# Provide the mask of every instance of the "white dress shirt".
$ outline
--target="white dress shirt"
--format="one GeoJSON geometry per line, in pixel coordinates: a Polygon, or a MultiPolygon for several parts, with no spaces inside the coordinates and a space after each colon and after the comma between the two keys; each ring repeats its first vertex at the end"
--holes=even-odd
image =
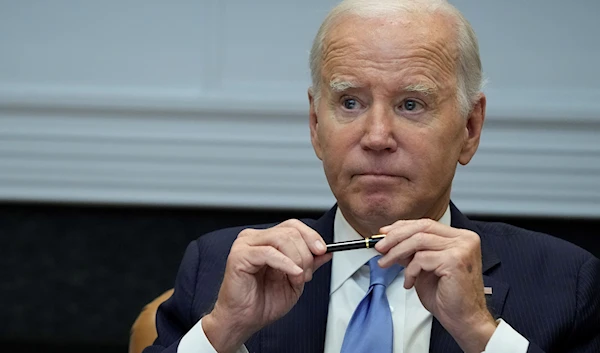
{"type": "MultiPolygon", "coordinates": [[[[354,311],[368,290],[370,279],[370,271],[367,261],[380,253],[373,249],[362,249],[349,251],[334,252],[332,262],[331,285],[324,353],[340,353],[347,326],[354,311]]],[[[428,353],[433,316],[422,305],[414,288],[407,290],[403,288],[404,272],[402,271],[388,287],[386,292],[392,313],[394,340],[394,353],[410,352],[411,353],[428,353]]],[[[529,342],[505,322],[499,318],[499,324],[487,345],[484,353],[526,353],[529,342]]],[[[181,340],[177,350],[178,353],[216,353],[203,331],[200,320],[181,340]]],[[[363,238],[350,226],[338,208],[335,216],[334,227],[334,242],[361,239],[363,238]]],[[[449,206],[439,222],[450,226],[450,209],[449,206]]],[[[246,347],[242,346],[236,353],[248,353],[246,347]]]]}

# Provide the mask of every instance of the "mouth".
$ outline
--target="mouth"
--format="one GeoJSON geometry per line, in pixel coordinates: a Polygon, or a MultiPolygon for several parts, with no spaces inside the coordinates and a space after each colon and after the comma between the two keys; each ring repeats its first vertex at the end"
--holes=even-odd
{"type": "Polygon", "coordinates": [[[406,174],[403,170],[391,170],[387,168],[374,168],[372,169],[366,169],[358,170],[354,171],[352,178],[357,181],[369,184],[395,184],[399,182],[406,182],[410,181],[406,174]]]}
{"type": "Polygon", "coordinates": [[[360,176],[364,176],[383,177],[401,177],[398,175],[393,173],[379,172],[368,172],[364,173],[359,173],[355,175],[360,176]]]}
{"type": "Polygon", "coordinates": [[[396,174],[386,173],[359,173],[361,174],[356,174],[355,177],[366,179],[375,180],[381,180],[402,178],[402,177],[396,174]]]}

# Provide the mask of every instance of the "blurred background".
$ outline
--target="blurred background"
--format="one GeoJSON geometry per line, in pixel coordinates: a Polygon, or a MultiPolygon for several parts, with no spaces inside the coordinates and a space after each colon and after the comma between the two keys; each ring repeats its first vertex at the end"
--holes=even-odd
{"type": "MultiPolygon", "coordinates": [[[[232,225],[280,221],[292,217],[319,217],[334,201],[308,139],[306,90],[309,85],[308,50],[320,23],[337,0],[268,1],[216,0],[146,1],[0,0],[0,345],[2,352],[126,352],[130,327],[143,305],[171,287],[186,244],[208,231],[232,225]]],[[[479,152],[469,166],[459,168],[453,190],[453,200],[470,218],[503,221],[565,238],[600,256],[600,85],[599,1],[593,0],[563,1],[529,0],[483,1],[453,0],[477,31],[487,78],[488,115],[479,152]]]]}

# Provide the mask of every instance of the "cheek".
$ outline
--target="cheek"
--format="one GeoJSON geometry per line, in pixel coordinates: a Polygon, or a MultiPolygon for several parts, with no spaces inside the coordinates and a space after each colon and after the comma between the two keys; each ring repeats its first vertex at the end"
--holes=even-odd
{"type": "Polygon", "coordinates": [[[335,172],[336,174],[341,170],[343,166],[343,162],[347,154],[345,148],[342,144],[343,142],[336,136],[328,136],[324,145],[323,146],[323,151],[324,161],[326,168],[330,169],[329,172],[335,172]]]}
{"type": "Polygon", "coordinates": [[[407,156],[409,156],[409,167],[415,173],[416,179],[427,185],[434,184],[439,180],[440,176],[445,174],[451,166],[456,164],[455,148],[452,144],[453,142],[448,135],[434,133],[434,131],[422,131],[411,134],[410,138],[406,138],[403,148],[407,156]]]}
{"type": "Polygon", "coordinates": [[[350,155],[353,148],[352,137],[345,129],[329,125],[327,129],[322,129],[319,135],[323,154],[323,164],[328,178],[334,178],[330,181],[334,181],[343,178],[344,170],[346,163],[351,156],[350,155]]]}

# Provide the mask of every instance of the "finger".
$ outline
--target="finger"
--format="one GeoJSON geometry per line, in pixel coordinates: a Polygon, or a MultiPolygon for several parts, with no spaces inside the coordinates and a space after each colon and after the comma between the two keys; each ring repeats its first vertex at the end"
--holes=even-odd
{"type": "Polygon", "coordinates": [[[380,229],[381,232],[386,235],[385,237],[376,244],[375,249],[383,253],[387,253],[390,249],[416,233],[428,231],[429,223],[430,220],[424,219],[418,220],[406,220],[398,221],[391,225],[380,229]]]}
{"type": "Polygon", "coordinates": [[[291,227],[297,229],[300,233],[312,254],[317,255],[323,255],[326,251],[326,246],[324,241],[320,234],[310,227],[304,223],[296,219],[290,219],[280,224],[279,226],[284,227],[291,227]]]}
{"type": "Polygon", "coordinates": [[[299,232],[295,229],[290,227],[274,227],[269,229],[259,230],[245,230],[253,233],[245,233],[250,235],[245,236],[242,240],[251,246],[260,246],[269,245],[273,246],[278,247],[290,240],[289,238],[295,235],[300,236],[299,232]]]}
{"type": "Polygon", "coordinates": [[[437,251],[443,250],[448,248],[453,245],[453,240],[448,238],[442,237],[435,234],[419,232],[411,236],[400,243],[394,246],[380,259],[379,263],[381,267],[388,267],[395,263],[403,264],[409,262],[407,260],[414,254],[420,251],[430,250],[437,251]]]}
{"type": "MultiPolygon", "coordinates": [[[[298,275],[294,275],[288,276],[288,280],[295,286],[301,285],[312,278],[312,269],[307,268],[300,250],[294,240],[295,237],[301,246],[306,247],[298,233],[292,229],[288,229],[286,235],[276,234],[272,234],[273,238],[272,240],[277,244],[276,249],[282,254],[293,261],[303,271],[298,275]]],[[[312,253],[308,255],[312,258],[312,253]]]]}
{"type": "Polygon", "coordinates": [[[440,251],[420,251],[414,255],[412,259],[405,269],[405,277],[404,288],[409,289],[413,287],[417,280],[422,271],[429,272],[434,272],[438,267],[442,265],[443,261],[443,256],[440,251]]]}
{"type": "Polygon", "coordinates": [[[238,234],[237,238],[243,238],[251,236],[255,234],[260,231],[260,230],[249,228],[245,228],[238,234]]]}
{"type": "Polygon", "coordinates": [[[254,232],[252,235],[242,239],[250,246],[272,246],[288,257],[293,260],[295,264],[302,268],[305,276],[304,281],[309,281],[312,277],[312,269],[313,257],[300,233],[297,229],[289,227],[274,227],[269,229],[254,232]]]}
{"type": "Polygon", "coordinates": [[[404,227],[413,223],[417,220],[397,220],[397,221],[389,225],[380,228],[379,231],[382,233],[387,233],[393,229],[396,228],[400,227],[404,227]]]}
{"type": "MultiPolygon", "coordinates": [[[[302,269],[305,276],[304,280],[306,281],[306,271],[307,267],[304,262],[304,258],[298,245],[305,246],[302,242],[302,240],[295,230],[289,229],[284,235],[276,234],[273,240],[276,249],[289,258],[298,266],[302,269]]],[[[312,272],[310,275],[312,276],[312,272]]]]}
{"type": "Polygon", "coordinates": [[[242,267],[239,269],[250,274],[255,274],[266,266],[280,271],[291,276],[299,276],[304,272],[294,261],[272,246],[249,246],[243,253],[245,256],[241,259],[242,267]]]}
{"type": "Polygon", "coordinates": [[[459,237],[463,230],[461,230],[451,227],[430,219],[421,219],[417,220],[412,220],[398,221],[389,226],[383,227],[379,230],[386,236],[376,244],[375,249],[385,254],[389,249],[413,235],[421,232],[435,234],[449,238],[459,237]]]}
{"type": "Polygon", "coordinates": [[[305,282],[311,281],[314,268],[313,270],[314,257],[304,239],[298,230],[293,228],[288,228],[288,237],[289,241],[293,243],[297,250],[301,258],[301,264],[297,264],[304,270],[305,279],[304,277],[305,282]]]}
{"type": "Polygon", "coordinates": [[[313,273],[318,269],[324,264],[331,260],[333,256],[333,253],[327,253],[323,255],[316,256],[313,263],[313,273]]]}

